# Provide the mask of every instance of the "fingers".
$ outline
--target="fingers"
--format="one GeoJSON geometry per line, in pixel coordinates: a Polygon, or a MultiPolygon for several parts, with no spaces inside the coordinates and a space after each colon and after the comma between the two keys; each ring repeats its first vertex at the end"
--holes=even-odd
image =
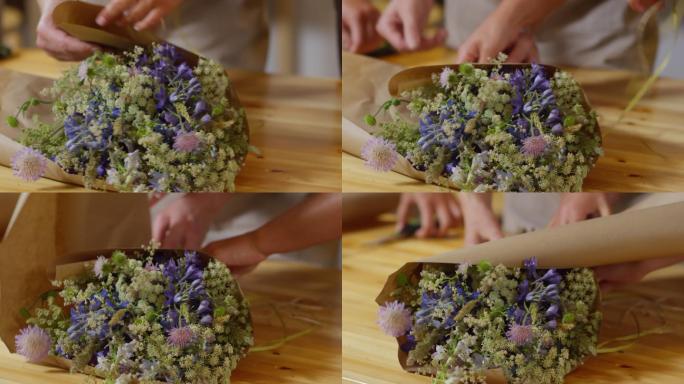
{"type": "Polygon", "coordinates": [[[463,44],[459,47],[457,56],[456,60],[456,64],[477,62],[479,49],[479,43],[472,41],[468,40],[463,44]]]}
{"type": "Polygon", "coordinates": [[[150,207],[153,207],[154,206],[166,196],[166,194],[165,193],[157,192],[152,192],[149,197],[149,201],[150,207]]]}
{"type": "Polygon", "coordinates": [[[415,234],[420,238],[426,238],[432,235],[434,223],[434,213],[428,199],[417,199],[416,204],[418,207],[419,212],[421,221],[421,228],[415,234]]]}
{"type": "Polygon", "coordinates": [[[160,23],[167,12],[167,10],[160,8],[155,8],[149,12],[143,20],[139,22],[134,25],[134,29],[138,31],[146,30],[152,28],[156,27],[160,23]]]}
{"type": "Polygon", "coordinates": [[[521,38],[515,42],[512,49],[509,54],[506,63],[522,63],[528,61],[527,59],[531,56],[530,53],[533,48],[534,43],[531,39],[527,38],[521,38]]]}
{"type": "Polygon", "coordinates": [[[345,51],[351,51],[351,44],[352,46],[351,37],[351,33],[349,29],[348,29],[346,25],[343,25],[342,30],[341,38],[342,42],[342,46],[345,51]]]}
{"type": "Polygon", "coordinates": [[[96,23],[101,26],[105,26],[119,19],[121,19],[125,11],[135,4],[136,0],[114,0],[109,2],[99,14],[96,18],[96,23]]]}
{"type": "Polygon", "coordinates": [[[462,211],[460,206],[455,198],[453,198],[449,200],[448,205],[449,210],[453,218],[455,224],[456,224],[462,221],[463,217],[462,211]]]}
{"type": "Polygon", "coordinates": [[[438,237],[443,237],[447,235],[448,230],[455,224],[453,219],[449,211],[449,208],[447,204],[440,204],[435,207],[436,213],[438,220],[439,225],[437,233],[438,237]]]}
{"type": "Polygon", "coordinates": [[[491,62],[499,53],[502,49],[498,46],[494,44],[490,44],[486,42],[480,45],[480,51],[478,52],[478,56],[477,61],[481,64],[487,64],[491,62]]]}
{"type": "Polygon", "coordinates": [[[69,61],[76,61],[84,59],[93,54],[98,48],[96,45],[90,44],[77,39],[70,36],[63,31],[53,27],[46,26],[40,27],[37,31],[37,36],[36,45],[40,48],[44,50],[50,55],[60,60],[69,61]]]}
{"type": "Polygon", "coordinates": [[[399,231],[406,225],[411,205],[412,205],[412,200],[409,195],[402,194],[397,210],[397,225],[396,230],[399,231]]]}
{"type": "Polygon", "coordinates": [[[416,19],[412,16],[408,16],[403,18],[403,34],[405,39],[406,45],[409,50],[416,50],[420,48],[422,39],[422,28],[418,24],[416,19]]]}
{"type": "Polygon", "coordinates": [[[134,24],[143,19],[155,6],[155,0],[141,0],[136,3],[133,6],[124,16],[125,20],[128,24],[134,24]]]}
{"type": "Polygon", "coordinates": [[[383,15],[381,18],[377,28],[378,33],[384,37],[394,48],[400,51],[404,51],[408,49],[408,46],[405,44],[400,22],[398,20],[390,18],[390,16],[383,15]]]}
{"type": "Polygon", "coordinates": [[[170,223],[170,218],[166,215],[162,214],[158,215],[154,221],[152,229],[152,239],[161,245],[164,241],[167,230],[168,231],[170,223]]]}
{"type": "Polygon", "coordinates": [[[601,217],[603,217],[611,215],[611,209],[608,201],[605,197],[601,197],[599,198],[598,199],[598,210],[601,217]]]}

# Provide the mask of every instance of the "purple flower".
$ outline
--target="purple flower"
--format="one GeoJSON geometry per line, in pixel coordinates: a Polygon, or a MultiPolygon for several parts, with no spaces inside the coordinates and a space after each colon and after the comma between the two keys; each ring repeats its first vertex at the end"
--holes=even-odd
{"type": "Polygon", "coordinates": [[[31,148],[27,147],[16,152],[11,160],[12,167],[14,175],[26,181],[36,181],[42,177],[45,173],[47,168],[47,160],[43,154],[31,148]]]}
{"type": "Polygon", "coordinates": [[[194,342],[195,335],[191,328],[185,326],[171,329],[168,336],[167,341],[170,345],[183,349],[190,345],[194,342]]]}
{"type": "Polygon", "coordinates": [[[193,113],[194,116],[198,116],[206,112],[207,110],[207,105],[205,101],[203,100],[199,100],[195,105],[193,113]]]}
{"type": "Polygon", "coordinates": [[[523,140],[522,147],[521,149],[522,153],[528,156],[537,157],[544,154],[547,148],[547,142],[543,135],[536,135],[535,136],[531,136],[523,140]]]}
{"type": "Polygon", "coordinates": [[[204,114],[200,120],[202,124],[207,124],[212,121],[212,119],[211,115],[207,114],[204,114]]]}
{"type": "Polygon", "coordinates": [[[558,123],[554,125],[551,130],[552,134],[559,136],[563,135],[564,131],[564,127],[559,123],[558,123]]]}
{"type": "Polygon", "coordinates": [[[506,334],[508,339],[516,344],[516,345],[521,346],[525,345],[532,341],[534,335],[533,334],[532,325],[526,325],[512,324],[506,334]]]}
{"type": "Polygon", "coordinates": [[[17,353],[23,356],[30,362],[37,363],[47,358],[51,347],[51,339],[48,333],[40,327],[34,326],[30,326],[21,330],[19,334],[15,338],[17,353]]]}
{"type": "Polygon", "coordinates": [[[175,138],[173,148],[178,151],[183,152],[192,152],[198,149],[201,143],[200,139],[197,136],[194,132],[179,133],[175,138]]]}
{"type": "Polygon", "coordinates": [[[365,165],[377,171],[383,172],[387,172],[391,170],[397,162],[399,158],[399,156],[396,151],[396,146],[383,138],[373,137],[364,145],[361,151],[361,156],[366,161],[365,165]]]}
{"type": "Polygon", "coordinates": [[[404,304],[398,301],[392,301],[394,302],[389,302],[379,308],[378,313],[378,324],[385,333],[394,337],[398,337],[406,334],[411,329],[411,314],[404,304]]]}

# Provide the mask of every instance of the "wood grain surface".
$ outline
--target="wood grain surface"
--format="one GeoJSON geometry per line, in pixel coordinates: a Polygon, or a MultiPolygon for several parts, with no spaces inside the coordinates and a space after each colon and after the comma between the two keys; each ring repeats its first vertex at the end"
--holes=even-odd
{"type": "MultiPolygon", "coordinates": [[[[621,122],[617,123],[618,118],[644,78],[635,73],[614,70],[579,68],[566,68],[583,87],[592,106],[597,110],[604,140],[605,155],[600,159],[585,181],[583,190],[590,191],[638,192],[684,191],[684,80],[662,78],[656,81],[653,87],[632,112],[625,115],[621,122]]],[[[363,162],[351,156],[343,156],[343,192],[397,191],[412,190],[435,191],[440,187],[428,185],[398,174],[386,175],[375,172],[363,166],[363,162]]],[[[451,63],[455,62],[455,52],[442,48],[428,51],[395,55],[383,58],[389,62],[407,67],[451,63]]]]}
{"type": "MultiPolygon", "coordinates": [[[[238,192],[335,192],[341,189],[341,171],[340,167],[341,139],[340,129],[341,119],[340,104],[341,82],[337,80],[268,74],[239,70],[228,70],[229,74],[248,116],[252,144],[261,150],[263,157],[250,155],[236,182],[238,192]]],[[[30,49],[20,52],[11,58],[0,62],[0,68],[4,68],[47,77],[55,78],[71,64],[56,61],[39,50],[30,49]]],[[[52,192],[83,191],[82,187],[46,180],[35,183],[26,183],[13,176],[8,168],[0,167],[0,191],[48,191],[52,192]]]]}
{"type": "MultiPolygon", "coordinates": [[[[312,332],[289,342],[279,348],[270,351],[251,353],[239,363],[237,370],[233,372],[231,382],[235,384],[258,383],[284,383],[301,384],[340,383],[341,361],[341,336],[340,271],[332,269],[323,269],[282,261],[266,261],[252,273],[240,279],[241,287],[251,303],[251,310],[255,328],[256,346],[268,345],[270,341],[282,337],[284,333],[273,310],[275,305],[286,324],[286,334],[291,335],[303,330],[312,328],[312,332]]],[[[0,341],[0,384],[82,384],[88,382],[88,376],[70,373],[51,367],[26,363],[21,356],[9,354],[0,341]]]]}
{"type": "MultiPolygon", "coordinates": [[[[411,239],[380,246],[368,246],[368,242],[392,233],[394,226],[390,220],[370,227],[345,231],[343,238],[343,329],[343,382],[365,384],[415,383],[428,384],[432,382],[430,378],[404,372],[398,363],[396,340],[382,333],[376,323],[378,305],[374,301],[384,284],[388,275],[407,262],[430,256],[462,246],[461,234],[458,230],[451,232],[451,239],[423,240],[411,239]]],[[[643,337],[624,352],[604,354],[591,358],[581,367],[566,377],[566,383],[680,383],[684,373],[684,297],[681,291],[684,281],[684,265],[678,265],[652,273],[644,281],[605,295],[603,306],[604,320],[600,336],[600,341],[637,332],[632,316],[624,314],[630,309],[639,320],[641,329],[651,329],[664,323],[670,328],[671,332],[643,337]]],[[[488,383],[505,383],[501,376],[495,375],[488,383]]]]}

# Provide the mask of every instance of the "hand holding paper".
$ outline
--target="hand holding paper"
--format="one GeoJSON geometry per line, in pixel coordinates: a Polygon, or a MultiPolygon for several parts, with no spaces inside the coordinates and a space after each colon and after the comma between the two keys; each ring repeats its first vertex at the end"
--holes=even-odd
{"type": "Polygon", "coordinates": [[[55,7],[65,0],[44,0],[39,2],[42,12],[36,31],[37,35],[36,45],[40,48],[44,50],[50,55],[60,60],[69,61],[78,61],[86,58],[97,50],[98,46],[83,41],[69,35],[65,32],[57,27],[53,19],[52,14],[55,7]]]}
{"type": "Polygon", "coordinates": [[[159,25],[163,18],[179,6],[183,0],[112,0],[107,5],[99,14],[96,21],[100,26],[105,26],[111,23],[117,22],[128,25],[132,25],[135,30],[139,31],[149,29],[159,25]]]}

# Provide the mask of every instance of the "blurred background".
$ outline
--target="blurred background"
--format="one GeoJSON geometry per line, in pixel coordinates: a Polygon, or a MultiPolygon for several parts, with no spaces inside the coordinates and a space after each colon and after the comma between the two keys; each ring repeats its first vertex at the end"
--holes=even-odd
{"type": "MultiPolygon", "coordinates": [[[[339,36],[338,38],[339,0],[266,0],[268,8],[267,14],[269,30],[269,47],[266,71],[271,73],[292,74],[314,77],[340,78],[339,36]]],[[[35,46],[35,29],[41,13],[35,0],[0,0],[0,37],[3,43],[13,50],[35,46]]]]}

